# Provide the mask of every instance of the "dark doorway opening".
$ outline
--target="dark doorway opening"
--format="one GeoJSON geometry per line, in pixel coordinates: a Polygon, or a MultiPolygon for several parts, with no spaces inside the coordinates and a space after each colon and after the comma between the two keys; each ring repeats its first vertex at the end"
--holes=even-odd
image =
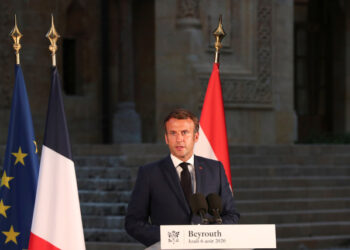
{"type": "Polygon", "coordinates": [[[344,127],[345,79],[345,42],[344,15],[339,1],[325,0],[295,0],[294,43],[294,83],[294,99],[296,113],[298,117],[298,142],[312,142],[312,140],[335,134],[344,132],[344,127]]]}

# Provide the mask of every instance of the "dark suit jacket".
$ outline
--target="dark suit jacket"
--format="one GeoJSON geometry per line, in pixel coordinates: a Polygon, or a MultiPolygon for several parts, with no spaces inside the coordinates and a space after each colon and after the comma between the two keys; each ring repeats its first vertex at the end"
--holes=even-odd
{"type": "MultiPolygon", "coordinates": [[[[169,156],[157,162],[146,165],[139,168],[137,179],[132,194],[125,220],[125,228],[129,235],[145,245],[148,246],[160,241],[160,225],[193,224],[199,224],[200,220],[199,216],[192,216],[190,208],[183,193],[178,175],[171,159],[169,154],[169,156]]],[[[211,193],[215,193],[221,196],[223,205],[222,217],[223,223],[228,224],[238,223],[239,215],[235,208],[235,204],[225,173],[223,166],[220,162],[208,159],[202,157],[194,156],[194,161],[196,180],[196,192],[206,196],[211,193]]]]}

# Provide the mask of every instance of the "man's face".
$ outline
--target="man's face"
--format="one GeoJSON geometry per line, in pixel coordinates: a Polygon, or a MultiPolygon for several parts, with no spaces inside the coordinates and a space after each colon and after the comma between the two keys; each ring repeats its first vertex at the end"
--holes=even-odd
{"type": "Polygon", "coordinates": [[[165,125],[166,127],[165,140],[169,147],[170,152],[175,156],[181,160],[186,161],[192,156],[193,152],[194,145],[198,140],[198,136],[199,136],[198,132],[195,132],[195,127],[194,123],[190,118],[186,119],[178,119],[172,118],[167,121],[165,125]]]}

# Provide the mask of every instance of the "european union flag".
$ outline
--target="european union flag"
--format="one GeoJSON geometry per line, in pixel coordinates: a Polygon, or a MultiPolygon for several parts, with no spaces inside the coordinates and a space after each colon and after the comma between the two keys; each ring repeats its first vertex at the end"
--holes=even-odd
{"type": "Polygon", "coordinates": [[[0,191],[0,249],[17,249],[27,249],[30,235],[33,211],[34,207],[37,183],[39,169],[37,145],[35,140],[32,120],[23,74],[20,65],[15,65],[15,83],[13,95],[6,151],[4,159],[4,165],[1,178],[0,191]]]}

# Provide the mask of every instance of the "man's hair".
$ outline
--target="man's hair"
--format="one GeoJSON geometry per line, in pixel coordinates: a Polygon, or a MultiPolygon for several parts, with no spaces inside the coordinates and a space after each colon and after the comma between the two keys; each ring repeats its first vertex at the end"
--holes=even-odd
{"type": "Polygon", "coordinates": [[[194,131],[196,134],[199,130],[199,121],[197,117],[191,112],[185,109],[179,108],[172,110],[166,117],[164,120],[163,124],[165,131],[165,133],[167,133],[166,128],[166,124],[171,118],[180,119],[190,119],[193,121],[194,125],[194,131]]]}

